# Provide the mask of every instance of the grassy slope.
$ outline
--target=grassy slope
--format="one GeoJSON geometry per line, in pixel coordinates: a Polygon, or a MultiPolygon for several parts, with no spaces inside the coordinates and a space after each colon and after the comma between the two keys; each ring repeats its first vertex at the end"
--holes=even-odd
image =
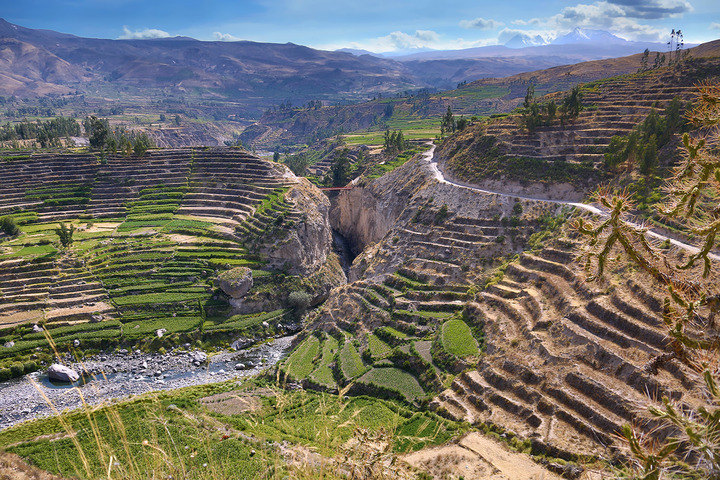
{"type": "Polygon", "coordinates": [[[289,470],[281,451],[264,441],[288,442],[284,450],[298,445],[311,448],[323,455],[340,456],[345,444],[360,428],[389,440],[392,451],[399,453],[416,450],[424,446],[442,444],[464,431],[464,427],[429,413],[415,412],[393,402],[365,397],[356,397],[346,400],[341,397],[302,391],[290,392],[265,386],[258,391],[253,380],[240,387],[234,382],[196,387],[146,396],[140,399],[87,412],[65,413],[60,418],[42,419],[0,432],[0,447],[26,458],[42,469],[68,476],[87,478],[104,477],[110,464],[113,478],[164,478],[168,476],[200,478],[282,478],[289,470]],[[217,406],[223,401],[201,402],[201,398],[233,391],[232,397],[252,398],[259,408],[251,412],[233,414],[221,413],[217,406]],[[68,431],[77,432],[68,437],[68,431]]]}

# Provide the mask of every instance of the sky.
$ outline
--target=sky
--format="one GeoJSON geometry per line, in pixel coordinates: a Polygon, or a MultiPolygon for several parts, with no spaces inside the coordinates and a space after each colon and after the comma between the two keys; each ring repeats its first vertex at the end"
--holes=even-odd
{"type": "Polygon", "coordinates": [[[575,27],[606,30],[628,40],[667,41],[671,29],[682,29],[686,43],[698,43],[720,38],[720,0],[609,0],[580,2],[565,0],[506,0],[502,1],[448,0],[124,0],[0,0],[0,16],[13,23],[27,27],[49,29],[80,36],[104,38],[153,38],[182,35],[202,40],[234,41],[239,40],[300,44],[323,49],[353,48],[379,52],[407,51],[415,49],[453,49],[502,44],[519,32],[550,39],[568,32],[575,27]]]}

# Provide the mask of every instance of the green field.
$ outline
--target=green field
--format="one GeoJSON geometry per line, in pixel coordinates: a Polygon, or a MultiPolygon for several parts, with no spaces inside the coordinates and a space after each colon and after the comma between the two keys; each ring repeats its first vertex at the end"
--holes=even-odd
{"type": "Polygon", "coordinates": [[[415,377],[404,371],[396,368],[388,367],[382,368],[374,368],[358,379],[358,383],[364,383],[377,386],[400,393],[408,402],[411,402],[419,397],[423,397],[425,393],[415,377]]]}
{"type": "Polygon", "coordinates": [[[462,319],[454,318],[443,323],[441,333],[441,339],[443,347],[448,353],[461,357],[471,356],[480,354],[477,341],[473,336],[470,328],[462,319]]]}
{"type": "Polygon", "coordinates": [[[297,347],[289,357],[285,365],[285,369],[294,379],[304,379],[313,371],[314,367],[313,363],[319,353],[320,345],[320,340],[314,335],[310,335],[297,347]]]}
{"type": "MultiPolygon", "coordinates": [[[[89,478],[122,478],[193,478],[204,479],[233,478],[296,478],[276,445],[301,446],[331,457],[355,456],[356,447],[349,447],[348,442],[362,430],[383,439],[394,453],[410,452],[428,446],[443,444],[463,433],[467,428],[428,412],[417,412],[390,401],[366,397],[355,397],[345,400],[339,396],[302,391],[286,392],[271,385],[249,380],[240,385],[235,382],[192,387],[164,393],[147,395],[139,399],[96,409],[79,410],[56,417],[29,422],[0,432],[0,447],[27,459],[39,468],[68,477],[89,478]],[[251,412],[231,414],[218,407],[223,402],[202,400],[220,397],[226,392],[235,397],[251,398],[260,407],[251,412]]],[[[317,466],[313,476],[300,478],[340,478],[332,465],[317,466]]]]}
{"type": "Polygon", "coordinates": [[[367,369],[362,360],[355,346],[350,342],[346,342],[343,346],[339,354],[339,359],[340,369],[345,379],[353,379],[363,374],[367,369]]]}

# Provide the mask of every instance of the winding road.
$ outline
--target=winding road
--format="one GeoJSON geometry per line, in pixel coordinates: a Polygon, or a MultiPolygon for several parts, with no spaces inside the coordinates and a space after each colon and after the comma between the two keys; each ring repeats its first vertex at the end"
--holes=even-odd
{"type": "MultiPolygon", "coordinates": [[[[438,182],[451,185],[458,188],[467,189],[476,192],[513,198],[569,206],[592,213],[593,214],[606,217],[608,214],[605,210],[595,205],[582,203],[548,199],[506,193],[499,191],[488,190],[470,186],[455,182],[446,178],[440,168],[434,154],[436,147],[433,143],[430,149],[422,154],[423,157],[428,163],[430,169],[438,182]]],[[[633,227],[646,230],[647,235],[661,241],[669,241],[672,245],[685,250],[692,254],[696,254],[700,249],[696,246],[688,244],[671,237],[666,236],[638,223],[626,220],[627,224],[633,227]]],[[[720,261],[720,256],[711,252],[708,256],[715,261],[720,261]]]]}

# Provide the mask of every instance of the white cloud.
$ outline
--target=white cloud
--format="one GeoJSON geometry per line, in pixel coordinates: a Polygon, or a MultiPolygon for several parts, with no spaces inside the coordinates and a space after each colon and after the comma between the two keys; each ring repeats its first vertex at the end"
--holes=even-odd
{"type": "Polygon", "coordinates": [[[122,39],[149,39],[166,38],[171,37],[169,33],[162,30],[156,29],[147,29],[131,31],[127,26],[123,26],[123,34],[117,38],[122,39]]]}
{"type": "Polygon", "coordinates": [[[499,27],[504,25],[504,23],[491,19],[486,19],[480,17],[470,20],[462,20],[458,23],[462,28],[487,30],[491,30],[499,27]]]}
{"type": "Polygon", "coordinates": [[[710,29],[712,30],[716,30],[720,31],[720,23],[719,23],[714,22],[710,24],[710,29]]]}
{"type": "Polygon", "coordinates": [[[363,41],[315,45],[312,47],[324,50],[334,50],[342,48],[348,48],[364,50],[377,53],[424,49],[447,50],[469,48],[495,44],[497,39],[466,40],[462,38],[444,39],[436,32],[429,30],[416,30],[413,34],[400,31],[396,31],[384,36],[374,38],[363,41]]]}
{"type": "Polygon", "coordinates": [[[241,39],[232,35],[227,33],[215,32],[214,31],[213,36],[216,41],[231,42],[237,41],[241,40],[241,39]]]}
{"type": "Polygon", "coordinates": [[[652,0],[648,1],[622,0],[605,0],[589,4],[579,4],[563,8],[558,14],[545,18],[536,18],[525,21],[512,22],[519,25],[530,25],[543,28],[547,31],[557,34],[571,30],[576,27],[591,29],[600,29],[607,30],[624,38],[632,40],[657,41],[664,41],[668,34],[664,29],[641,23],[636,19],[671,17],[678,16],[692,8],[685,0],[652,0]]]}

